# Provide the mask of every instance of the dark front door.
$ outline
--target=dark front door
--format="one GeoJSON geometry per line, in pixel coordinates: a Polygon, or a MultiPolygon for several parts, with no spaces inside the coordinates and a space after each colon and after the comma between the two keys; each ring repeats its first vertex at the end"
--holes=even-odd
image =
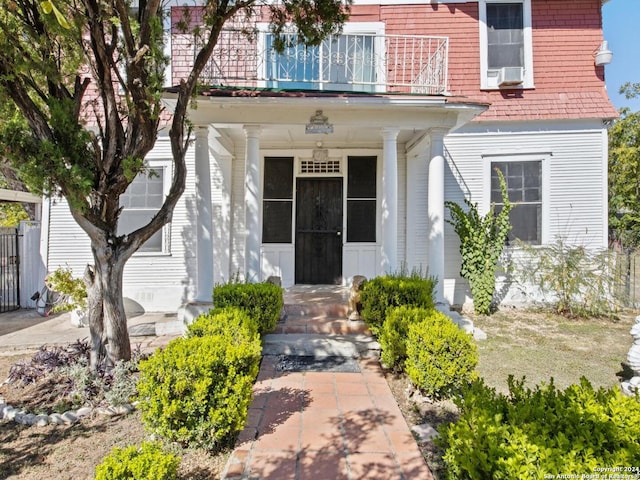
{"type": "Polygon", "coordinates": [[[296,233],[295,256],[296,284],[335,284],[341,282],[342,270],[342,246],[343,200],[342,195],[343,179],[310,178],[297,180],[296,207],[296,233]]]}

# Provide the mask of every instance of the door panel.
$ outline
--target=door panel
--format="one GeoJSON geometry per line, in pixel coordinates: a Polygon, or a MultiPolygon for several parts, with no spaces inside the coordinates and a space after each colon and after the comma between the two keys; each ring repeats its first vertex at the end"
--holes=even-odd
{"type": "Polygon", "coordinates": [[[296,257],[295,261],[296,275],[296,284],[335,284],[341,282],[342,270],[342,249],[343,201],[342,195],[343,185],[343,179],[306,178],[297,180],[296,207],[296,257]]]}

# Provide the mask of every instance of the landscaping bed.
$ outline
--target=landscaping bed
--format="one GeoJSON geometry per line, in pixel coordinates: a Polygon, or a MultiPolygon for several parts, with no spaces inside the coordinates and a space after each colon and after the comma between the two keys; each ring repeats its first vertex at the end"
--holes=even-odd
{"type": "MultiPolygon", "coordinates": [[[[571,320],[543,313],[506,310],[489,317],[474,318],[475,324],[488,334],[488,339],[478,342],[479,360],[478,372],[488,385],[505,392],[509,373],[518,378],[526,375],[528,385],[532,386],[553,377],[559,389],[578,382],[583,375],[596,387],[612,387],[618,384],[617,373],[622,371],[622,366],[631,343],[629,332],[634,316],[625,315],[618,321],[590,319],[586,320],[571,320]]],[[[6,420],[0,420],[0,478],[23,479],[43,478],[70,479],[93,479],[96,465],[116,446],[125,447],[148,439],[138,412],[126,415],[114,416],[93,415],[73,425],[36,427],[20,425],[6,420]]],[[[450,400],[417,404],[408,398],[409,386],[406,376],[387,372],[387,379],[408,423],[412,425],[427,423],[434,427],[456,419],[456,408],[450,400]]],[[[205,451],[171,447],[182,459],[179,474],[181,479],[203,479],[218,478],[224,467],[229,452],[213,455],[205,451]]],[[[0,387],[0,395],[11,404],[35,404],[43,399],[42,390],[35,387],[20,388],[6,385],[0,387]]],[[[423,453],[436,478],[444,478],[441,453],[431,442],[420,445],[423,453]]],[[[0,382],[7,378],[10,366],[21,360],[29,359],[30,355],[0,355],[0,382]]]]}

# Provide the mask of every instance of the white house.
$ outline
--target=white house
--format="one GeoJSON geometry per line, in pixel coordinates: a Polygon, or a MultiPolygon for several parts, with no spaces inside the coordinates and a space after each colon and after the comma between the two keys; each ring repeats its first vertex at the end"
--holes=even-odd
{"type": "MultiPolygon", "coordinates": [[[[223,34],[203,80],[210,86],[203,90],[190,117],[195,127],[195,140],[187,158],[189,170],[188,184],[171,223],[128,262],[124,279],[125,295],[148,311],[175,310],[189,301],[210,301],[213,284],[237,277],[254,282],[280,275],[284,287],[299,284],[348,284],[354,275],[376,276],[404,267],[420,269],[439,278],[438,300],[460,305],[469,296],[467,283],[459,278],[458,238],[446,221],[445,200],[461,202],[466,196],[486,210],[492,201],[499,201],[495,167],[505,174],[511,199],[518,203],[512,214],[513,235],[532,244],[544,244],[561,235],[594,248],[607,247],[607,122],[617,115],[604,90],[604,67],[598,54],[602,43],[601,0],[356,0],[343,34],[309,50],[294,44],[280,55],[271,51],[271,38],[261,17],[252,20],[262,33],[250,42],[231,26],[223,34]]],[[[48,270],[68,264],[78,276],[91,259],[87,237],[73,221],[63,201],[49,201],[42,210],[48,270]]],[[[158,176],[138,176],[123,200],[123,232],[154,213],[172,176],[169,141],[162,133],[147,160],[158,176]]],[[[171,34],[172,84],[176,84],[193,60],[193,39],[175,29],[171,34]]],[[[169,87],[165,96],[169,110],[174,96],[169,87]]],[[[192,20],[198,22],[198,8],[194,7],[192,20]]]]}

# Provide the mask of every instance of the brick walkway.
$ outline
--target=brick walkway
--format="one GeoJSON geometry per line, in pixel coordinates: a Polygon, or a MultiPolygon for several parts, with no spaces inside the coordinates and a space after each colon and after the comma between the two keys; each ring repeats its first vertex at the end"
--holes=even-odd
{"type": "Polygon", "coordinates": [[[254,399],[250,407],[247,425],[240,437],[223,475],[222,479],[299,480],[355,480],[366,479],[389,480],[429,480],[433,478],[404,419],[376,360],[360,360],[360,373],[304,372],[279,372],[276,368],[276,357],[266,355],[263,359],[259,376],[254,388],[254,399]]]}

